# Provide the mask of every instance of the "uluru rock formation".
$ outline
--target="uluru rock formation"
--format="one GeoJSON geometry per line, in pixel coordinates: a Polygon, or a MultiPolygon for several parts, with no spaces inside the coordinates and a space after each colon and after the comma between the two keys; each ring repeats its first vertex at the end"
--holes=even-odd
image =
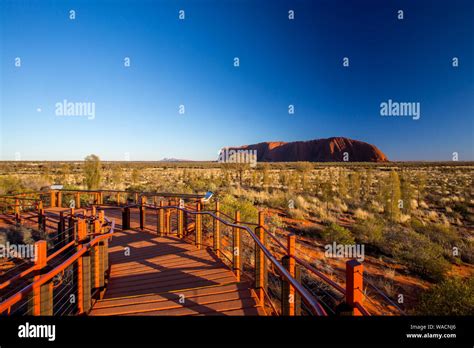
{"type": "Polygon", "coordinates": [[[257,161],[266,162],[289,162],[298,161],[321,162],[335,162],[344,161],[344,154],[347,153],[347,161],[354,162],[384,162],[388,161],[388,157],[375,146],[365,142],[350,139],[342,137],[331,137],[333,138],[311,140],[307,141],[285,142],[266,142],[243,146],[226,148],[229,150],[257,150],[257,161]]]}

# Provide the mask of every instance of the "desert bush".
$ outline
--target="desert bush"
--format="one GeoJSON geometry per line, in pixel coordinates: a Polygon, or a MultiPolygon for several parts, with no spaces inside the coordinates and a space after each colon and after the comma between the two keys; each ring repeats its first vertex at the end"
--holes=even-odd
{"type": "Polygon", "coordinates": [[[8,242],[12,244],[34,244],[36,241],[41,239],[41,235],[39,231],[28,228],[21,226],[19,227],[13,226],[6,228],[0,228],[0,235],[2,235],[1,239],[5,242],[9,241],[8,242]]]}
{"type": "Polygon", "coordinates": [[[354,217],[359,220],[367,220],[372,215],[368,212],[363,210],[364,209],[358,208],[354,211],[354,217]]]}
{"type": "Polygon", "coordinates": [[[304,220],[305,218],[305,212],[298,208],[292,208],[287,210],[288,215],[293,219],[298,220],[304,220]]]}
{"type": "Polygon", "coordinates": [[[416,310],[416,314],[427,315],[438,315],[447,316],[451,315],[456,316],[463,316],[472,315],[474,312],[474,278],[467,279],[453,278],[447,278],[440,283],[435,285],[421,296],[419,304],[416,310]]]}
{"type": "Polygon", "coordinates": [[[417,232],[424,235],[428,236],[432,241],[437,243],[446,248],[450,248],[459,242],[460,238],[457,233],[454,229],[448,226],[440,224],[431,224],[423,225],[418,221],[414,221],[412,224],[413,229],[417,232]]]}
{"type": "Polygon", "coordinates": [[[221,210],[226,214],[230,216],[234,216],[236,210],[240,211],[241,217],[241,221],[252,222],[256,222],[258,217],[258,209],[254,206],[252,202],[246,199],[242,198],[237,198],[231,195],[227,194],[220,198],[220,202],[221,210]]]}
{"type": "Polygon", "coordinates": [[[470,240],[465,240],[467,241],[462,241],[460,244],[460,252],[461,260],[465,262],[470,264],[474,264],[474,241],[470,240]]]}
{"type": "Polygon", "coordinates": [[[335,223],[331,223],[322,231],[321,236],[325,242],[330,243],[335,242],[339,244],[354,244],[354,239],[350,231],[343,227],[335,223]]]}
{"type": "Polygon", "coordinates": [[[410,270],[428,279],[438,281],[442,279],[448,269],[449,263],[443,258],[443,248],[439,245],[433,242],[426,236],[420,234],[410,229],[400,227],[395,229],[395,227],[383,232],[383,237],[379,245],[381,250],[385,253],[392,256],[398,261],[407,265],[410,270]]]}
{"type": "Polygon", "coordinates": [[[0,194],[8,194],[15,193],[21,191],[25,189],[24,183],[19,178],[9,175],[6,176],[1,178],[0,179],[0,194]]]}
{"type": "Polygon", "coordinates": [[[284,229],[286,228],[286,224],[284,222],[281,217],[276,214],[272,214],[267,216],[265,223],[268,227],[269,231],[274,234],[279,230],[277,229],[284,229]]]}
{"type": "Polygon", "coordinates": [[[380,247],[380,244],[383,239],[383,230],[385,225],[381,219],[371,218],[364,221],[358,221],[353,227],[353,234],[357,241],[361,243],[368,244],[372,245],[376,247],[380,247]]]}

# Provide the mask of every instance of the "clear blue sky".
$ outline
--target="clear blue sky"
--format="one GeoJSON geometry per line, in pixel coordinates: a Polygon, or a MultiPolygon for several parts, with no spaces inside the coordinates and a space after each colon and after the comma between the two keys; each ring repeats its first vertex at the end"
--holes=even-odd
{"type": "Polygon", "coordinates": [[[93,152],[105,160],[123,160],[127,152],[132,160],[157,160],[167,157],[199,160],[216,159],[219,148],[267,141],[290,141],[343,136],[376,144],[391,160],[451,160],[452,152],[459,152],[459,160],[474,160],[473,1],[367,0],[246,1],[242,0],[162,1],[0,1],[1,110],[1,160],[12,160],[18,152],[23,160],[76,160],[93,152]],[[380,103],[389,100],[421,103],[421,118],[417,121],[407,118],[380,117],[380,103]],[[84,117],[60,117],[55,115],[55,104],[65,99],[74,102],[96,102],[95,120],[84,117]],[[131,57],[131,68],[125,68],[122,63],[125,56],[131,57]],[[295,9],[295,21],[288,21],[288,9],[295,9]],[[342,57],[350,57],[350,68],[342,67],[342,57]],[[180,8],[187,14],[184,22],[177,19],[180,8]],[[452,57],[459,57],[459,68],[451,67],[452,57]],[[295,104],[296,114],[288,115],[288,104],[295,104]],[[397,9],[404,10],[405,20],[397,20],[397,9]],[[69,20],[69,9],[76,10],[76,20],[69,20]],[[233,57],[240,57],[240,68],[233,67],[233,57]],[[22,68],[15,67],[15,57],[21,57],[22,68]],[[185,105],[185,115],[178,114],[179,104],[185,105]]]}

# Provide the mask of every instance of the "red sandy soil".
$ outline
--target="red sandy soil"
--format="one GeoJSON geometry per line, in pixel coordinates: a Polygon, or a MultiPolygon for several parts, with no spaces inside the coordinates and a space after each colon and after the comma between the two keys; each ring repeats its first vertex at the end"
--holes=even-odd
{"type": "MultiPolygon", "coordinates": [[[[386,294],[383,284],[391,284],[392,291],[389,297],[396,302],[398,294],[403,294],[405,303],[399,306],[407,312],[415,307],[422,292],[430,287],[431,283],[409,273],[409,270],[403,265],[397,264],[386,257],[377,257],[366,254],[363,262],[364,274],[374,284],[386,294]]],[[[311,219],[302,221],[289,218],[283,212],[276,209],[268,209],[269,214],[278,214],[286,225],[288,230],[297,233],[297,251],[297,255],[307,261],[312,262],[318,260],[329,266],[334,270],[334,274],[330,276],[333,280],[344,286],[345,268],[345,263],[348,259],[332,258],[327,258],[324,254],[324,242],[318,239],[305,236],[298,234],[302,227],[310,227],[316,230],[321,230],[325,227],[319,222],[311,219]]],[[[369,296],[376,306],[365,300],[364,305],[372,314],[389,315],[397,315],[398,310],[391,306],[379,296],[369,296]]],[[[465,277],[470,277],[474,275],[474,267],[466,264],[460,265],[453,265],[449,274],[465,277]]],[[[349,218],[343,218],[338,224],[348,227],[354,222],[349,218]]],[[[372,294],[376,292],[370,289],[372,294]]]]}

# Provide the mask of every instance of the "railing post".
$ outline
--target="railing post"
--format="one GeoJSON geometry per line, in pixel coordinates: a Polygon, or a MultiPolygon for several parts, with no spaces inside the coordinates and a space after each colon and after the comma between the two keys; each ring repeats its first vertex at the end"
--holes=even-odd
{"type": "Polygon", "coordinates": [[[130,228],[130,209],[128,206],[124,208],[122,212],[122,230],[129,230],[130,228]]]}
{"type": "Polygon", "coordinates": [[[116,203],[119,207],[120,203],[120,194],[118,191],[116,194],[116,203]]]}
{"type": "MultiPolygon", "coordinates": [[[[296,296],[294,287],[286,280],[282,279],[282,315],[294,316],[296,313],[296,296]]],[[[296,269],[296,263],[294,258],[295,254],[295,245],[296,239],[294,234],[290,234],[288,237],[287,244],[288,254],[282,258],[282,262],[283,266],[287,269],[292,277],[296,278],[297,274],[296,269]]]]}
{"type": "MultiPolygon", "coordinates": [[[[201,214],[196,214],[195,221],[195,244],[199,250],[202,246],[202,218],[201,214]]],[[[196,208],[197,212],[201,212],[201,204],[199,201],[196,205],[196,208]]]]}
{"type": "Polygon", "coordinates": [[[61,211],[60,214],[57,231],[58,233],[58,242],[57,242],[59,246],[64,246],[65,244],[65,232],[66,228],[65,225],[65,221],[64,212],[61,211]]]}
{"type": "Polygon", "coordinates": [[[45,209],[41,208],[39,209],[38,210],[38,228],[39,230],[44,229],[43,222],[44,218],[45,220],[44,214],[44,210],[45,209]]]}
{"type": "Polygon", "coordinates": [[[158,225],[157,227],[158,233],[160,236],[164,236],[165,231],[164,228],[164,210],[163,208],[164,204],[162,200],[161,199],[159,203],[158,216],[158,220],[157,218],[158,225]]]}
{"type": "Polygon", "coordinates": [[[76,192],[75,195],[75,208],[77,208],[77,209],[81,207],[80,193],[78,192],[76,192]]]}
{"type": "Polygon", "coordinates": [[[184,237],[183,232],[184,214],[184,213],[182,210],[178,209],[178,222],[177,220],[178,226],[178,238],[182,238],[184,237]]]}
{"type": "Polygon", "coordinates": [[[50,191],[50,207],[52,208],[56,207],[56,191],[50,191]]]}
{"type": "Polygon", "coordinates": [[[62,193],[63,192],[59,191],[57,193],[57,207],[62,207],[62,193]]]}
{"type": "Polygon", "coordinates": [[[95,219],[93,222],[92,226],[93,230],[94,235],[95,234],[100,233],[101,229],[101,227],[102,223],[101,223],[100,219],[95,219]]]}
{"type": "MultiPolygon", "coordinates": [[[[105,280],[105,264],[104,259],[105,261],[104,246],[104,241],[101,241],[93,247],[94,271],[94,288],[98,289],[100,294],[104,290],[105,280]]],[[[95,228],[97,228],[96,232],[101,234],[104,232],[104,228],[102,226],[102,221],[100,220],[104,218],[102,209],[99,213],[99,219],[94,222],[99,224],[95,224],[95,228]]]]}
{"type": "MultiPolygon", "coordinates": [[[[167,208],[165,212],[165,234],[168,235],[172,233],[171,218],[171,209],[167,208]]],[[[168,206],[170,205],[168,201],[168,206]]]]}
{"type": "MultiPolygon", "coordinates": [[[[32,293],[33,299],[32,303],[31,314],[36,316],[43,315],[53,315],[53,291],[52,282],[50,281],[40,286],[34,286],[32,293]]],[[[44,239],[35,243],[35,274],[33,281],[37,280],[46,272],[47,262],[47,243],[44,239]]]]}
{"type": "Polygon", "coordinates": [[[146,196],[141,196],[141,203],[139,208],[140,216],[140,229],[143,230],[144,230],[146,223],[146,209],[145,204],[147,203],[147,199],[146,196]]]}
{"type": "Polygon", "coordinates": [[[355,307],[356,303],[361,303],[363,294],[363,265],[359,262],[354,259],[346,262],[346,302],[352,309],[352,315],[357,316],[363,315],[362,314],[359,309],[355,307]]]}
{"type": "MultiPolygon", "coordinates": [[[[91,260],[90,251],[86,251],[78,260],[77,269],[78,277],[77,275],[78,293],[78,313],[81,314],[86,313],[90,310],[91,306],[91,290],[92,286],[91,273],[91,260]]],[[[87,228],[86,223],[84,219],[78,219],[78,250],[83,249],[83,244],[87,242],[87,228]]]]}
{"type": "MultiPolygon", "coordinates": [[[[233,263],[234,273],[238,282],[240,282],[241,265],[240,258],[240,229],[236,227],[233,227],[233,263]]],[[[239,224],[240,222],[240,212],[236,210],[235,215],[235,224],[239,224]]]]}
{"type": "Polygon", "coordinates": [[[71,207],[70,216],[68,220],[68,236],[67,241],[68,243],[74,240],[76,232],[77,227],[75,217],[75,209],[71,207]]]}
{"type": "MultiPolygon", "coordinates": [[[[214,244],[214,250],[216,254],[217,257],[220,257],[220,222],[218,219],[214,219],[214,236],[213,240],[214,244]]],[[[216,217],[220,218],[220,206],[219,201],[215,201],[215,213],[216,217]]]]}
{"type": "MultiPolygon", "coordinates": [[[[267,276],[267,270],[265,256],[263,250],[256,245],[255,248],[255,269],[256,273],[255,278],[255,286],[258,298],[261,306],[264,306],[264,299],[266,290],[267,276]]],[[[264,220],[264,213],[259,211],[258,218],[257,237],[264,246],[266,245],[265,241],[264,220]]]]}

